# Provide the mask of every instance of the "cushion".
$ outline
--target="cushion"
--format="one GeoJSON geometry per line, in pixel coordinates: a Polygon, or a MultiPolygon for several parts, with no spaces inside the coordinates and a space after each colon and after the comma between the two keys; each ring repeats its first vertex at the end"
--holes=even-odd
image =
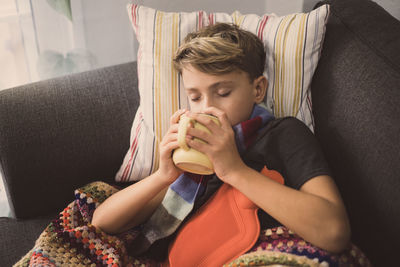
{"type": "Polygon", "coordinates": [[[241,14],[237,11],[231,15],[224,13],[208,13],[201,11],[186,13],[163,12],[150,8],[129,3],[127,7],[131,22],[139,42],[138,57],[138,68],[139,90],[141,102],[133,123],[131,131],[131,145],[116,176],[116,181],[132,181],[141,179],[149,175],[158,168],[158,144],[168,129],[170,116],[179,108],[188,108],[188,102],[178,73],[173,69],[172,60],[174,53],[188,33],[217,22],[225,22],[234,23],[241,27],[254,33],[262,40],[266,48],[267,60],[265,74],[269,81],[268,91],[265,101],[266,106],[276,117],[293,116],[301,120],[313,131],[313,124],[310,85],[313,74],[319,60],[321,47],[325,31],[325,26],[329,12],[329,5],[324,5],[308,13],[298,13],[280,17],[273,14],[267,14],[260,16],[252,14],[246,15],[241,14]]]}

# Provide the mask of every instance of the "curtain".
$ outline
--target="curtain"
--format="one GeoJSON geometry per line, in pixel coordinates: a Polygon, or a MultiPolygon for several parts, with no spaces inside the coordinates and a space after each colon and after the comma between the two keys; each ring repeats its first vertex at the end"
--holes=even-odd
{"type": "Polygon", "coordinates": [[[126,0],[2,0],[0,6],[0,59],[2,70],[0,74],[0,90],[32,82],[106,66],[128,62],[136,59],[137,42],[129,22],[125,6],[132,1],[126,0]]]}

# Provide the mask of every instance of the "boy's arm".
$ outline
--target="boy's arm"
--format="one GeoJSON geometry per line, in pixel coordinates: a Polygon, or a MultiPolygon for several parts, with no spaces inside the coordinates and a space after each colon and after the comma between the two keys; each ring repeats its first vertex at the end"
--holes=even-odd
{"type": "Polygon", "coordinates": [[[206,143],[197,142],[189,138],[185,139],[190,146],[204,153],[212,160],[216,174],[222,181],[231,185],[243,193],[258,206],[270,215],[311,243],[332,252],[339,252],[347,247],[350,236],[350,228],[345,209],[336,186],[330,176],[317,176],[310,179],[301,186],[299,190],[294,189],[276,182],[271,179],[266,179],[264,175],[248,167],[242,160],[237,150],[233,131],[225,113],[211,106],[204,111],[218,117],[221,123],[221,127],[203,118],[191,113],[189,115],[204,124],[213,134],[208,134],[203,131],[199,131],[193,128],[188,128],[188,135],[203,139],[206,143]]]}
{"type": "Polygon", "coordinates": [[[244,194],[257,205],[266,212],[309,242],[326,250],[333,252],[339,252],[346,248],[349,243],[350,235],[350,228],[345,208],[336,186],[330,176],[318,176],[311,179],[304,183],[300,190],[296,190],[276,182],[271,179],[265,179],[265,176],[246,166],[231,174],[228,182],[244,194]]]}
{"type": "Polygon", "coordinates": [[[161,202],[168,188],[169,184],[162,179],[159,172],[155,172],[154,174],[114,194],[104,201],[95,211],[93,215],[92,224],[97,227],[110,234],[116,234],[127,230],[142,223],[149,218],[156,208],[161,202]]]}
{"type": "Polygon", "coordinates": [[[160,143],[160,159],[159,168],[155,173],[144,179],[114,194],[104,201],[95,211],[93,215],[92,224],[98,227],[104,231],[111,234],[123,232],[146,221],[160,204],[170,184],[176,180],[182,172],[173,164],[172,157],[172,151],[179,147],[177,139],[178,125],[179,117],[187,110],[183,109],[177,111],[171,116],[170,123],[170,127],[160,143]]]}

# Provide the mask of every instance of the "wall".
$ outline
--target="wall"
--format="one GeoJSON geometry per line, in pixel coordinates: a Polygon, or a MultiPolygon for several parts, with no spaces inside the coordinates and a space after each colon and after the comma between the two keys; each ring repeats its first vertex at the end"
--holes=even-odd
{"type": "Polygon", "coordinates": [[[381,6],[393,16],[397,19],[400,20],[400,0],[375,0],[375,2],[379,4],[381,6]]]}
{"type": "Polygon", "coordinates": [[[95,55],[98,67],[118,64],[128,62],[136,59],[136,49],[137,45],[127,12],[126,5],[132,1],[126,0],[72,0],[72,10],[74,22],[75,47],[85,48],[95,55]]]}
{"type": "Polygon", "coordinates": [[[176,0],[171,1],[149,0],[134,1],[124,0],[72,0],[72,5],[74,20],[74,27],[75,45],[78,47],[84,47],[96,56],[98,67],[110,65],[136,60],[136,50],[138,45],[129,21],[125,6],[129,3],[132,2],[168,12],[188,12],[196,10],[203,10],[207,12],[222,12],[231,13],[238,9],[242,14],[252,13],[260,15],[266,13],[274,13],[278,15],[284,15],[295,12],[302,12],[304,3],[316,3],[318,0],[294,0],[288,1],[266,0],[252,0],[250,5],[248,1],[238,0],[206,0],[198,1],[176,0]],[[112,39],[112,43],[108,41],[112,39]]]}

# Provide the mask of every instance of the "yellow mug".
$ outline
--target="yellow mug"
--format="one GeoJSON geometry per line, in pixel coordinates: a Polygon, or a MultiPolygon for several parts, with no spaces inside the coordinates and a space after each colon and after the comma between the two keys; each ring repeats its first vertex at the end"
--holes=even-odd
{"type": "MultiPolygon", "coordinates": [[[[205,131],[211,133],[205,126],[193,119],[188,117],[184,113],[180,118],[179,123],[178,134],[178,138],[179,148],[174,150],[172,159],[175,165],[182,170],[193,173],[204,175],[214,174],[213,164],[205,154],[194,149],[189,147],[186,143],[186,135],[189,123],[192,123],[193,127],[197,129],[205,131]]],[[[219,119],[214,116],[207,114],[199,114],[202,116],[208,117],[212,119],[216,124],[220,125],[219,119]]],[[[196,138],[193,140],[200,142],[205,142],[203,140],[196,138]]]]}

